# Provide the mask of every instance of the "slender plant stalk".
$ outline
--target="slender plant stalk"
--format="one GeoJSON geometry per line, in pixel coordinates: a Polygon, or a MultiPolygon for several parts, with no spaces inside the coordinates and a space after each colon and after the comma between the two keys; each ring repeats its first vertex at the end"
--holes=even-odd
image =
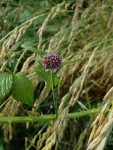
{"type": "Polygon", "coordinates": [[[58,117],[58,105],[56,100],[55,97],[54,84],[54,72],[55,71],[51,70],[52,83],[52,92],[54,105],[56,117],[57,120],[58,117]]]}
{"type": "Polygon", "coordinates": [[[10,100],[8,99],[5,101],[0,105],[0,109],[10,100]]]}
{"type": "Polygon", "coordinates": [[[3,66],[4,70],[5,68],[7,72],[8,71],[11,75],[13,73],[9,70],[11,69],[9,69],[5,66],[3,66]]]}
{"type": "Polygon", "coordinates": [[[20,56],[18,60],[14,69],[13,74],[15,74],[17,70],[19,64],[21,60],[24,56],[28,49],[25,49],[20,56]]]}
{"type": "MultiPolygon", "coordinates": [[[[46,122],[56,119],[56,113],[54,116],[54,114],[52,115],[48,115],[34,116],[28,116],[14,117],[0,117],[0,124],[9,123],[19,123],[34,122],[46,122]]],[[[69,113],[66,118],[67,119],[73,119],[86,116],[89,115],[99,113],[102,107],[99,107],[97,108],[85,111],[79,112],[69,113]]]]}

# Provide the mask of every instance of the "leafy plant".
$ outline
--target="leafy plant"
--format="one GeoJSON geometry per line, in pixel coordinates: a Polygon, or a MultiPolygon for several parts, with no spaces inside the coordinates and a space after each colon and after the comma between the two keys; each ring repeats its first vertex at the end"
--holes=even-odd
{"type": "MultiPolygon", "coordinates": [[[[44,81],[45,82],[48,89],[51,90],[52,90],[52,82],[53,84],[51,76],[51,72],[49,69],[48,71],[46,70],[42,67],[36,67],[35,69],[37,73],[37,75],[40,81],[44,81]]],[[[59,76],[58,78],[56,74],[54,76],[54,86],[56,86],[60,84],[59,76]]]]}
{"type": "Polygon", "coordinates": [[[12,94],[15,100],[17,100],[21,102],[30,106],[33,106],[34,96],[34,89],[32,84],[29,80],[28,78],[23,75],[19,74],[21,75],[18,74],[16,76],[15,74],[13,78],[14,78],[12,90],[12,94]]]}
{"type": "Polygon", "coordinates": [[[7,150],[11,149],[28,150],[33,149],[44,150],[51,149],[65,150],[70,149],[74,150],[91,149],[98,149],[100,150],[106,148],[106,150],[112,149],[112,136],[113,96],[113,87],[112,89],[113,77],[112,65],[113,59],[113,31],[113,9],[112,7],[113,1],[99,0],[94,1],[90,0],[34,0],[4,0],[6,1],[1,0],[0,5],[0,87],[0,108],[1,148],[7,150]],[[59,60],[52,55],[50,61],[48,61],[48,54],[58,54],[62,59],[62,67],[58,70],[53,70],[59,60]],[[54,101],[58,105],[57,110],[54,101]],[[58,94],[56,99],[55,91],[58,94]],[[54,65],[50,65],[52,61],[54,65]],[[56,117],[55,113],[59,115],[56,117]],[[46,54],[45,60],[43,59],[46,54]]]}
{"type": "Polygon", "coordinates": [[[17,74],[13,75],[12,74],[7,72],[2,72],[4,73],[0,73],[0,99],[2,99],[8,95],[9,93],[13,95],[14,99],[19,101],[23,103],[31,106],[33,105],[34,97],[34,90],[32,84],[29,80],[29,79],[24,76],[25,75],[21,75],[17,74]]]}
{"type": "Polygon", "coordinates": [[[2,72],[4,73],[0,73],[0,101],[2,99],[9,94],[12,88],[13,82],[13,77],[10,73],[6,72],[2,72]]]}

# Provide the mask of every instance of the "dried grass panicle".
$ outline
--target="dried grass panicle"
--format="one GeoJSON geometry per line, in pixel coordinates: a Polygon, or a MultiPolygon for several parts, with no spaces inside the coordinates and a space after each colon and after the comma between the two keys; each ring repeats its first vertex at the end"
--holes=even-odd
{"type": "Polygon", "coordinates": [[[46,123],[43,127],[43,129],[42,127],[36,135],[35,134],[32,140],[29,140],[29,144],[30,142],[29,146],[26,141],[26,148],[24,149],[28,150],[31,149],[32,146],[36,148],[38,150],[41,148],[45,140],[46,136],[48,136],[49,132],[49,128],[50,129],[48,126],[48,131],[46,133],[42,133],[42,131],[46,128],[47,124],[46,123]],[[39,139],[37,142],[37,146],[35,146],[35,144],[38,137],[39,139]]]}
{"type": "Polygon", "coordinates": [[[74,14],[72,20],[72,26],[75,27],[76,22],[78,18],[79,12],[83,5],[84,0],[78,0],[77,4],[76,5],[74,14]]]}
{"type": "Polygon", "coordinates": [[[95,8],[96,4],[94,1],[92,4],[92,1],[89,5],[89,7],[87,7],[81,15],[81,19],[85,21],[87,21],[88,18],[89,20],[92,19],[92,18],[93,17],[88,15],[93,13],[93,9],[95,8]]]}
{"type": "Polygon", "coordinates": [[[51,125],[49,125],[46,131],[46,132],[39,136],[39,140],[37,142],[37,150],[40,150],[42,148],[43,142],[44,144],[46,140],[47,140],[51,133],[52,126],[50,126],[54,124],[52,122],[51,125]]]}
{"type": "Polygon", "coordinates": [[[40,55],[39,57],[38,55],[36,59],[35,54],[33,54],[28,57],[27,58],[24,62],[20,71],[20,72],[26,74],[24,75],[28,75],[27,76],[32,82],[35,88],[39,83],[41,81],[38,80],[37,75],[37,74],[34,69],[37,65],[39,58],[40,60],[40,55]],[[33,65],[32,63],[33,61],[33,65]]]}
{"type": "Polygon", "coordinates": [[[51,16],[53,13],[52,11],[47,17],[43,23],[41,27],[38,32],[39,34],[39,39],[38,50],[40,48],[42,41],[42,35],[43,31],[45,28],[48,22],[51,17],[51,16]]]}
{"type": "Polygon", "coordinates": [[[74,41],[73,39],[73,35],[74,35],[77,24],[77,23],[79,12],[82,7],[84,0],[78,0],[77,4],[76,5],[74,14],[72,20],[72,31],[70,33],[69,39],[69,43],[70,43],[68,47],[68,51],[70,51],[70,49],[74,41]]]}
{"type": "MultiPolygon", "coordinates": [[[[9,100],[5,106],[1,113],[1,116],[13,116],[17,115],[17,114],[19,110],[19,106],[20,106],[19,102],[15,101],[11,96],[9,99],[9,100]]],[[[5,142],[10,142],[8,141],[12,140],[13,136],[13,128],[10,122],[8,123],[10,124],[4,124],[2,127],[4,134],[4,138],[5,142]]]]}
{"type": "Polygon", "coordinates": [[[29,72],[30,69],[30,71],[29,75],[31,72],[31,68],[33,70],[32,66],[33,67],[36,67],[34,66],[38,63],[35,61],[31,67],[30,64],[30,63],[35,60],[35,54],[31,54],[33,55],[29,56],[23,64],[22,69],[21,67],[21,72],[29,72]]]}
{"type": "Polygon", "coordinates": [[[48,91],[47,87],[44,87],[44,88],[41,93],[38,99],[37,98],[34,104],[34,108],[37,110],[41,103],[47,98],[49,94],[49,89],[48,91]]]}
{"type": "Polygon", "coordinates": [[[73,150],[82,150],[84,144],[84,148],[85,147],[84,142],[85,137],[86,138],[87,133],[87,129],[85,129],[80,135],[77,143],[73,150]]]}
{"type": "Polygon", "coordinates": [[[99,148],[104,149],[104,147],[108,138],[108,134],[110,134],[112,128],[113,120],[113,101],[112,103],[113,97],[113,86],[107,93],[104,98],[105,101],[106,99],[106,101],[101,111],[95,120],[92,125],[92,130],[90,134],[90,137],[89,137],[87,150],[91,150],[96,149],[98,150],[99,148]]]}
{"type": "Polygon", "coordinates": [[[57,5],[53,7],[52,8],[50,12],[44,21],[41,27],[38,31],[39,36],[38,49],[40,48],[42,41],[42,36],[43,32],[47,25],[47,23],[57,15],[59,14],[59,12],[63,6],[64,6],[65,2],[61,2],[63,3],[57,5]]]}
{"type": "Polygon", "coordinates": [[[32,23],[35,19],[35,17],[33,18],[32,19],[27,21],[18,27],[17,27],[6,35],[0,42],[1,44],[3,41],[2,48],[0,55],[0,63],[2,63],[6,62],[6,58],[8,55],[12,55],[13,48],[12,48],[21,38],[26,32],[27,29],[32,23]]]}
{"type": "Polygon", "coordinates": [[[89,144],[92,140],[93,138],[94,140],[95,136],[99,135],[100,132],[103,126],[103,123],[107,123],[104,121],[109,110],[109,106],[108,108],[106,104],[105,105],[101,111],[100,113],[95,120],[92,125],[92,131],[89,138],[88,142],[89,144]],[[103,112],[103,110],[104,110],[104,111],[103,112]],[[101,119],[101,117],[102,117],[102,118],[101,119]]]}
{"type": "Polygon", "coordinates": [[[51,133],[47,139],[46,138],[45,146],[41,149],[44,150],[51,150],[53,146],[54,144],[55,146],[55,143],[59,142],[63,136],[64,131],[66,126],[66,121],[67,123],[66,117],[68,113],[68,107],[66,107],[59,115],[57,120],[56,120],[51,128],[51,133]]]}
{"type": "MultiPolygon", "coordinates": [[[[78,99],[80,95],[81,90],[82,90],[85,79],[87,78],[88,72],[90,68],[93,58],[95,54],[95,51],[94,51],[89,59],[89,61],[85,67],[85,68],[81,76],[76,79],[75,80],[71,86],[70,85],[69,93],[67,94],[70,99],[69,106],[75,105],[74,104],[78,99]]],[[[71,67],[71,69],[68,68],[67,67],[66,72],[68,72],[66,75],[67,75],[65,78],[64,77],[64,71],[61,75],[61,79],[65,80],[66,78],[67,77],[68,77],[68,73],[70,76],[70,71],[72,75],[72,72],[73,74],[76,69],[76,63],[75,66],[71,67]],[[67,71],[67,69],[69,69],[69,71],[67,71]]],[[[63,104],[63,100],[61,100],[62,102],[63,104]]],[[[63,82],[62,80],[61,84],[63,82]]],[[[61,105],[60,108],[61,110],[61,105]]],[[[78,64],[77,65],[78,67],[78,64]]]]}
{"type": "Polygon", "coordinates": [[[17,114],[19,109],[20,103],[13,99],[12,97],[13,96],[9,97],[9,99],[7,103],[1,113],[2,116],[13,116],[17,114]]]}
{"type": "Polygon", "coordinates": [[[67,35],[68,34],[64,34],[64,31],[68,23],[66,23],[62,26],[64,27],[60,27],[62,28],[58,31],[60,32],[56,32],[58,33],[51,39],[50,40],[48,47],[48,51],[47,49],[48,53],[54,52],[52,53],[58,53],[62,55],[63,57],[63,53],[60,52],[60,46],[66,41],[67,35]],[[57,37],[61,36],[60,37],[60,38],[57,37]]]}
{"type": "MultiPolygon", "coordinates": [[[[87,105],[88,108],[91,108],[101,102],[103,96],[108,89],[112,86],[113,80],[113,62],[113,57],[112,50],[113,52],[112,33],[112,15],[110,11],[111,9],[112,0],[106,1],[102,1],[101,5],[97,5],[96,1],[92,3],[92,0],[84,1],[85,0],[80,0],[76,2],[63,1],[63,3],[57,4],[52,7],[52,4],[49,8],[47,13],[45,9],[40,13],[43,18],[40,20],[46,19],[40,23],[39,23],[34,27],[32,27],[33,31],[39,31],[39,41],[34,44],[39,46],[44,51],[48,53],[52,51],[60,54],[63,60],[63,64],[61,69],[57,72],[60,77],[61,83],[56,91],[58,93],[60,105],[59,106],[59,117],[54,123],[53,121],[51,126],[46,129],[38,136],[38,130],[35,136],[32,137],[33,143],[30,143],[28,139],[27,147],[32,146],[36,149],[52,149],[53,145],[57,142],[58,138],[61,140],[65,132],[64,131],[69,122],[65,118],[73,106],[74,111],[80,111],[81,108],[76,103],[77,100],[87,105]],[[56,22],[52,23],[54,18],[56,22]],[[97,11],[99,12],[97,17],[97,11]],[[58,23],[58,17],[60,20],[58,23]],[[42,43],[42,38],[44,40],[42,43]]],[[[91,130],[88,146],[88,148],[98,147],[105,143],[109,132],[112,126],[110,120],[112,120],[112,104],[110,98],[112,94],[112,88],[110,93],[109,91],[104,99],[105,104],[102,110],[95,120],[91,125],[92,131],[91,130]]],[[[0,61],[5,63],[2,65],[5,65],[8,57],[13,55],[16,60],[16,55],[12,52],[18,53],[18,48],[14,49],[12,48],[16,45],[15,42],[19,43],[19,41],[26,31],[28,26],[36,19],[39,17],[37,15],[19,26],[19,27],[12,31],[5,37],[0,41],[2,43],[4,42],[2,49],[0,61]]],[[[37,78],[32,69],[38,62],[34,59],[35,55],[29,55],[22,63],[23,65],[20,71],[21,73],[25,73],[30,80],[31,80],[36,88],[40,83],[37,78]],[[34,64],[30,65],[33,60],[34,64]]],[[[49,91],[44,87],[42,91],[39,91],[39,95],[34,104],[34,109],[33,107],[32,113],[37,113],[42,102],[53,102],[49,98],[49,91]]],[[[18,113],[19,108],[15,103],[16,111],[11,104],[8,102],[5,106],[2,112],[5,116],[13,116],[18,113]]],[[[82,130],[83,131],[79,130],[79,135],[81,135],[78,141],[78,148],[82,147],[81,143],[83,142],[82,135],[85,136],[84,131],[89,121],[89,120],[83,118],[77,120],[80,126],[82,122],[82,130]]],[[[66,145],[69,141],[69,138],[65,137],[64,143],[59,143],[59,150],[61,145],[67,148],[66,145]]],[[[8,126],[6,131],[7,131],[6,135],[9,133],[8,126]]],[[[35,42],[36,36],[32,37],[35,42]]],[[[71,150],[72,146],[68,145],[71,150]]],[[[42,114],[44,110],[41,108],[42,114]]],[[[92,119],[96,118],[93,115],[92,119]]],[[[51,112],[49,110],[47,113],[51,112]]],[[[76,134],[75,139],[76,141],[76,134]]]]}
{"type": "Polygon", "coordinates": [[[70,92],[72,88],[73,90],[72,99],[71,97],[69,105],[73,106],[78,98],[79,98],[80,94],[81,90],[82,92],[83,85],[88,75],[88,72],[90,68],[92,62],[95,54],[95,49],[90,57],[88,62],[85,68],[84,69],[83,73],[82,74],[78,79],[78,82],[76,79],[75,82],[74,81],[73,86],[71,86],[70,90],[70,92]]]}
{"type": "Polygon", "coordinates": [[[67,124],[67,119],[66,118],[69,110],[68,109],[70,108],[66,107],[65,107],[62,112],[59,113],[59,116],[54,125],[53,130],[54,131],[56,131],[57,140],[60,141],[63,136],[64,131],[67,124]]]}
{"type": "MultiPolygon", "coordinates": [[[[101,130],[100,134],[94,138],[91,142],[92,143],[89,143],[87,150],[94,150],[96,147],[96,150],[100,147],[104,147],[100,149],[103,150],[106,143],[106,141],[108,137],[107,137],[109,133],[109,129],[111,132],[111,129],[113,125],[112,126],[113,122],[113,119],[109,118],[111,119],[109,120],[108,121],[103,127],[101,130]],[[103,144],[102,141],[104,140],[105,140],[103,144]]],[[[113,116],[113,111],[112,114],[113,116]]]]}
{"type": "Polygon", "coordinates": [[[43,150],[51,150],[53,145],[55,144],[56,140],[56,132],[53,132],[49,138],[47,139],[46,144],[42,149],[43,150]]]}
{"type": "Polygon", "coordinates": [[[67,106],[64,104],[66,104],[68,100],[69,102],[70,94],[69,93],[65,95],[61,100],[61,102],[59,106],[59,113],[63,111],[63,109],[67,106]]]}
{"type": "Polygon", "coordinates": [[[12,123],[8,124],[4,124],[2,127],[2,129],[4,133],[4,140],[6,143],[10,143],[8,142],[11,141],[13,137],[13,128],[11,124],[12,123]]]}
{"type": "Polygon", "coordinates": [[[110,29],[113,24],[113,13],[111,13],[111,15],[107,25],[108,27],[108,29],[109,27],[110,29]]]}

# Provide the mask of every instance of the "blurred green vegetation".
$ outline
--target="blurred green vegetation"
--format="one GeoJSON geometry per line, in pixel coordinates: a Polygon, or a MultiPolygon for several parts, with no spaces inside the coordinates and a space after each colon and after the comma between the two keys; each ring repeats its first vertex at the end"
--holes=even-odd
{"type": "MultiPolygon", "coordinates": [[[[19,103],[10,97],[8,102],[0,109],[0,116],[34,116],[44,114],[55,114],[53,104],[51,88],[48,89],[44,81],[48,82],[51,86],[50,74],[40,69],[40,64],[43,56],[48,53],[57,53],[61,56],[63,61],[62,68],[58,71],[56,71],[56,84],[55,91],[59,107],[59,112],[62,112],[68,109],[67,113],[74,112],[81,112],[84,110],[91,110],[95,107],[102,106],[105,102],[102,101],[106,93],[113,85],[113,29],[113,0],[95,0],[97,1],[89,0],[33,0],[1,0],[0,5],[0,54],[1,52],[0,63],[1,71],[6,71],[5,67],[9,69],[13,72],[17,62],[24,50],[29,49],[22,59],[16,71],[24,74],[31,80],[35,88],[34,103],[34,108],[19,103]],[[36,68],[38,76],[37,76],[34,68],[36,68]]],[[[36,150],[49,150],[48,145],[53,145],[49,148],[55,150],[55,144],[47,141],[52,134],[53,128],[55,123],[51,121],[47,123],[43,122],[20,124],[0,125],[0,150],[36,150]]],[[[61,122],[57,125],[63,132],[58,144],[58,150],[86,150],[87,144],[91,129],[91,125],[98,114],[90,114],[87,116],[74,119],[66,120],[66,125],[61,122]]],[[[113,132],[109,136],[105,150],[109,150],[113,148],[113,132]]],[[[0,101],[1,106],[7,98],[4,100],[0,101]]],[[[108,111],[112,110],[112,105],[108,111]]],[[[108,119],[108,115],[106,115],[106,119],[108,119]]]]}

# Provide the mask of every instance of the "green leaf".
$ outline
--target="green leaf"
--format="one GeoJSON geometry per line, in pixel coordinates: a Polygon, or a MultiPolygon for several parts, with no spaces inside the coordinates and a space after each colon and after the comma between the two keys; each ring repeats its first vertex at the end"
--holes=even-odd
{"type": "Polygon", "coordinates": [[[9,93],[11,90],[13,82],[13,78],[11,74],[7,72],[2,72],[4,73],[0,73],[0,100],[4,98],[8,93],[9,95],[9,93]]]}
{"type": "MultiPolygon", "coordinates": [[[[40,67],[39,67],[35,68],[35,69],[38,76],[41,81],[45,81],[48,89],[51,90],[52,90],[52,79],[50,70],[48,71],[47,72],[44,68],[40,67]]],[[[55,74],[54,76],[54,86],[56,86],[60,83],[59,79],[55,74]]]]}
{"type": "Polygon", "coordinates": [[[20,74],[16,74],[15,76],[14,74],[14,83],[12,89],[12,94],[15,99],[16,100],[28,105],[31,106],[33,105],[34,93],[34,89],[30,80],[25,76],[20,74]]]}

